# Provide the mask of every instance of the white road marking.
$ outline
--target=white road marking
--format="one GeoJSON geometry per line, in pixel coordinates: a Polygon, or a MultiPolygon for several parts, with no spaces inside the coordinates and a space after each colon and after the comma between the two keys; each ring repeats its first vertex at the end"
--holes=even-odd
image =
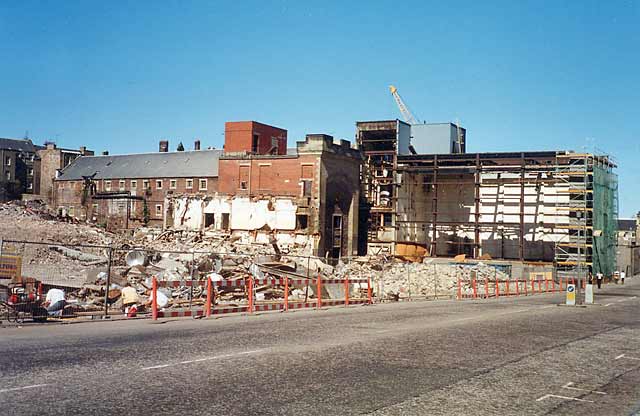
{"type": "Polygon", "coordinates": [[[170,366],[167,364],[163,365],[160,365],[148,367],[142,368],[142,370],[148,370],[153,369],[164,368],[170,366]]]}
{"type": "Polygon", "coordinates": [[[252,354],[264,351],[264,349],[260,349],[258,350],[252,350],[243,352],[227,354],[191,360],[182,361],[177,363],[157,365],[156,366],[144,367],[140,370],[150,370],[154,369],[167,368],[167,367],[181,365],[193,363],[213,360],[227,358],[244,355],[252,354]]]}
{"type": "Polygon", "coordinates": [[[608,304],[603,305],[606,307],[613,305],[612,304],[612,303],[608,303],[608,304]]]}
{"type": "Polygon", "coordinates": [[[579,391],[583,391],[592,393],[597,394],[606,395],[607,393],[599,391],[593,390],[585,389],[574,387],[573,388],[574,383],[573,382],[569,382],[563,386],[561,387],[563,388],[571,390],[579,391]]]}
{"type": "Polygon", "coordinates": [[[548,398],[557,398],[565,400],[577,401],[582,402],[594,403],[593,401],[582,399],[564,396],[551,394],[547,394],[537,399],[536,400],[536,401],[540,401],[544,400],[548,398]]]}
{"type": "Polygon", "coordinates": [[[31,385],[27,386],[19,387],[4,389],[0,389],[0,393],[23,390],[27,389],[31,389],[41,387],[47,386],[50,384],[37,384],[35,385],[31,385]]]}
{"type": "Polygon", "coordinates": [[[636,357],[634,357],[626,356],[626,354],[622,354],[616,357],[615,356],[615,360],[617,360],[623,358],[629,359],[632,360],[640,360],[640,358],[636,357]]]}

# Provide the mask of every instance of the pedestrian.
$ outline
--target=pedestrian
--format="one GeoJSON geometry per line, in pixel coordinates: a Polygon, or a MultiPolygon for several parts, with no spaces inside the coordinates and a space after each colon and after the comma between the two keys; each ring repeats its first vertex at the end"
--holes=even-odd
{"type": "Polygon", "coordinates": [[[129,282],[126,282],[125,287],[121,290],[122,308],[124,313],[127,314],[130,307],[135,306],[139,301],[139,297],[136,289],[131,286],[129,282]]]}
{"type": "Polygon", "coordinates": [[[625,276],[626,278],[626,273],[623,271],[621,271],[620,274],[620,280],[622,285],[624,284],[625,276]]]}
{"type": "Polygon", "coordinates": [[[586,282],[590,285],[594,284],[593,283],[593,275],[591,271],[588,272],[588,278],[587,276],[588,282],[586,282]]]}
{"type": "Polygon", "coordinates": [[[56,288],[52,288],[47,292],[44,304],[43,305],[47,310],[48,314],[51,316],[56,316],[61,317],[63,312],[64,307],[66,303],[64,291],[56,288]]]}
{"type": "Polygon", "coordinates": [[[601,272],[597,272],[599,273],[596,273],[596,277],[597,285],[598,289],[601,289],[602,282],[603,278],[603,274],[601,272]]]}

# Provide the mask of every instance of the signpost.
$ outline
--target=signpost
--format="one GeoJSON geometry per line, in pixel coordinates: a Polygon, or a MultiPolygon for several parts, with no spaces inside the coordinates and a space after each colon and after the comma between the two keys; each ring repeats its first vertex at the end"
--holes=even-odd
{"type": "Polygon", "coordinates": [[[576,286],[573,284],[568,284],[566,290],[566,305],[575,306],[576,302],[576,286]]]}

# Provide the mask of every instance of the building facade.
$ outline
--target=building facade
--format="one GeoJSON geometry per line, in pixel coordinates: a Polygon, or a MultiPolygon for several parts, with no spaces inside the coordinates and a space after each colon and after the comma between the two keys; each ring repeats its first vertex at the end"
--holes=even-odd
{"type": "Polygon", "coordinates": [[[166,196],[174,193],[200,195],[216,194],[218,185],[218,161],[221,150],[201,150],[199,151],[163,152],[140,154],[89,156],[83,156],[76,159],[63,170],[54,182],[54,205],[60,214],[103,224],[111,229],[123,229],[132,228],[144,224],[151,226],[161,226],[164,222],[166,196]]]}
{"type": "Polygon", "coordinates": [[[627,276],[631,276],[640,273],[640,213],[636,218],[622,219],[618,220],[617,260],[618,264],[618,270],[626,272],[627,276]]]}
{"type": "Polygon", "coordinates": [[[94,152],[86,149],[84,146],[76,150],[62,148],[58,148],[55,143],[50,142],[45,144],[44,148],[37,150],[37,159],[39,159],[40,167],[39,194],[49,204],[53,203],[54,187],[54,180],[59,174],[61,170],[68,166],[77,158],[81,156],[93,156],[94,152]]]}
{"type": "Polygon", "coordinates": [[[283,155],[287,153],[287,130],[271,126],[254,121],[241,121],[237,122],[225,122],[225,140],[224,149],[225,153],[246,152],[265,155],[268,154],[279,155],[283,155]]]}
{"type": "Polygon", "coordinates": [[[39,170],[40,164],[36,154],[37,148],[30,139],[14,139],[0,138],[0,169],[1,174],[0,179],[0,201],[4,201],[16,199],[20,199],[23,194],[32,195],[36,195],[40,193],[39,174],[39,170]]]}
{"type": "Polygon", "coordinates": [[[338,257],[357,254],[358,247],[359,181],[361,154],[346,141],[336,144],[331,136],[319,134],[310,134],[287,154],[263,154],[256,152],[250,141],[243,141],[244,145],[232,143],[238,136],[230,135],[225,137],[225,149],[232,148],[237,152],[225,152],[219,159],[219,194],[203,198],[176,194],[168,197],[167,205],[171,207],[166,226],[175,228],[202,229],[209,227],[251,237],[255,241],[276,241],[283,245],[293,244],[310,245],[317,256],[338,257]]]}

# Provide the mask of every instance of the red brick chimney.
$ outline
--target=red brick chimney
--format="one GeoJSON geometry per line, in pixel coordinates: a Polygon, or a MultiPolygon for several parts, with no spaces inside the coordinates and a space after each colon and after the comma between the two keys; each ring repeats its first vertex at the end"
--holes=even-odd
{"type": "Polygon", "coordinates": [[[168,152],[169,150],[169,141],[167,140],[161,140],[159,143],[159,152],[168,152]]]}
{"type": "Polygon", "coordinates": [[[201,149],[201,143],[199,139],[196,139],[194,142],[194,150],[198,151],[199,150],[201,149]]]}

